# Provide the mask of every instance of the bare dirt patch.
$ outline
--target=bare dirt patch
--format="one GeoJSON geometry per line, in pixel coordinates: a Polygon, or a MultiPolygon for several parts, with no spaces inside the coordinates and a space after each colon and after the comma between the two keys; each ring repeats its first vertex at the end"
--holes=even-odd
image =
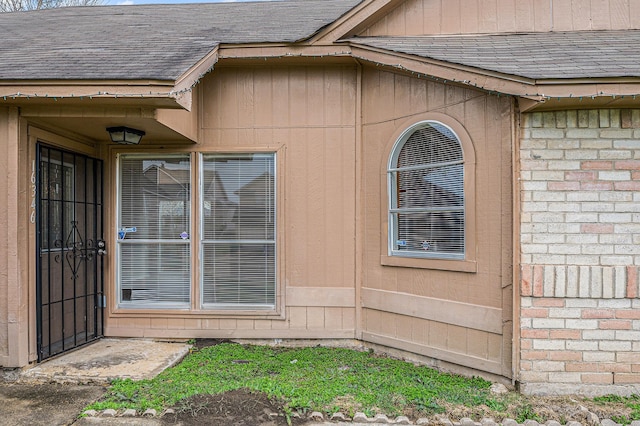
{"type": "MultiPolygon", "coordinates": [[[[163,416],[163,424],[175,424],[199,426],[204,425],[218,425],[251,426],[259,425],[270,426],[284,426],[288,424],[281,404],[271,400],[265,395],[261,393],[254,393],[247,390],[236,390],[216,395],[198,395],[184,400],[174,407],[176,413],[163,416]]],[[[292,425],[303,425],[307,423],[307,419],[291,418],[292,425]]]]}

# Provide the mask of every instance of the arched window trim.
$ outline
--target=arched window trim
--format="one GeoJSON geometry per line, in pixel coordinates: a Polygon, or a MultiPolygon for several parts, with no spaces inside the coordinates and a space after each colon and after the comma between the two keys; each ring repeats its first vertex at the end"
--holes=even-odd
{"type": "Polygon", "coordinates": [[[448,115],[432,112],[423,114],[408,120],[399,129],[390,141],[387,150],[384,178],[386,183],[384,187],[386,194],[386,213],[383,217],[384,243],[387,248],[381,255],[381,263],[385,265],[473,272],[477,272],[476,257],[475,196],[475,151],[469,135],[464,127],[457,121],[448,115]],[[400,252],[392,250],[395,236],[395,230],[391,210],[395,203],[396,194],[394,190],[391,173],[396,167],[400,151],[411,135],[418,129],[431,123],[445,126],[455,135],[461,147],[463,158],[463,181],[465,198],[464,207],[464,214],[465,220],[464,233],[465,249],[463,254],[451,256],[442,256],[436,253],[430,253],[400,252]]]}

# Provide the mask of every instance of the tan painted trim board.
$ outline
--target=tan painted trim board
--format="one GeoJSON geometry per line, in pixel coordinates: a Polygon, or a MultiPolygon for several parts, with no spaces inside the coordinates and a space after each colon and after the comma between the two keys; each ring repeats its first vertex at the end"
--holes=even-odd
{"type": "Polygon", "coordinates": [[[500,375],[503,375],[501,362],[492,361],[471,356],[425,345],[417,344],[403,340],[388,337],[364,331],[363,336],[364,341],[403,350],[421,355],[467,367],[500,375]]]}
{"type": "Polygon", "coordinates": [[[488,332],[501,335],[503,326],[502,321],[502,309],[495,308],[415,295],[368,288],[362,288],[362,306],[366,308],[425,319],[488,332]]]}
{"type": "Polygon", "coordinates": [[[355,288],[325,287],[288,287],[286,290],[286,302],[287,306],[316,307],[355,307],[355,288]]]}

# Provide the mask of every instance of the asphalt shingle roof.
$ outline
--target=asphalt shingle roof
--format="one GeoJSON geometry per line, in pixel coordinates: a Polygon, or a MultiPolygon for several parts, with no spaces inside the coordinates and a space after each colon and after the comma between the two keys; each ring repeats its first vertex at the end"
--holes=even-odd
{"type": "Polygon", "coordinates": [[[353,43],[492,71],[534,79],[557,79],[627,77],[640,77],[640,31],[617,31],[567,32],[466,36],[365,37],[349,39],[353,43]]]}
{"type": "Polygon", "coordinates": [[[74,7],[27,12],[0,13],[0,79],[33,80],[48,79],[148,79],[175,80],[221,43],[295,42],[309,37],[353,8],[361,0],[289,0],[284,1],[91,7],[74,7]]]}

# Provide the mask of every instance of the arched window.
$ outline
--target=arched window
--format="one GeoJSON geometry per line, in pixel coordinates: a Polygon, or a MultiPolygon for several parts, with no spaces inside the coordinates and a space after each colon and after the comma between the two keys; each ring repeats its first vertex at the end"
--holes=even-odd
{"type": "Polygon", "coordinates": [[[451,128],[437,121],[423,121],[407,129],[396,142],[391,154],[387,172],[389,189],[389,255],[396,256],[444,259],[465,259],[465,210],[464,159],[462,146],[459,138],[451,128]]]}

